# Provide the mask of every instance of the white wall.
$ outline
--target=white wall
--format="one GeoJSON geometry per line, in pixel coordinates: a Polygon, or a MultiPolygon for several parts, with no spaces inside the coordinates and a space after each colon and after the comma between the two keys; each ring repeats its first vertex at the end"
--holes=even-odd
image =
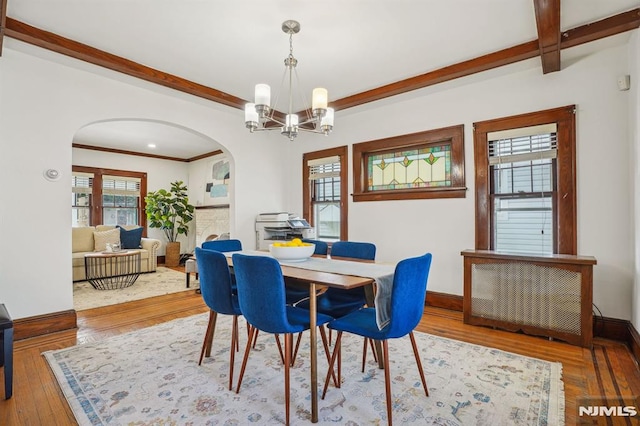
{"type": "MultiPolygon", "coordinates": [[[[430,88],[396,98],[337,113],[334,133],[322,143],[297,144],[288,161],[300,164],[291,172],[290,209],[300,209],[302,201],[298,182],[303,152],[461,124],[465,125],[465,151],[467,196],[463,199],[412,200],[367,202],[349,203],[349,239],[374,242],[378,246],[377,260],[392,261],[429,252],[434,255],[429,285],[431,291],[460,295],[463,291],[462,250],[474,247],[474,216],[475,200],[472,126],[474,122],[574,104],[577,106],[578,254],[595,256],[598,262],[594,270],[594,301],[605,316],[627,319],[631,316],[631,295],[633,278],[629,154],[629,92],[617,91],[616,75],[630,73],[627,46],[609,48],[591,56],[578,56],[574,62],[564,63],[562,72],[542,75],[539,59],[430,88]]],[[[352,176],[347,183],[352,194],[352,176]]],[[[631,81],[637,81],[635,71],[631,81]]]]}
{"type": "MultiPolygon", "coordinates": [[[[0,174],[3,182],[3,200],[0,204],[0,222],[3,226],[3,243],[0,249],[0,303],[5,303],[14,319],[73,309],[70,258],[71,247],[69,190],[72,161],[71,141],[76,131],[87,124],[98,120],[136,118],[164,121],[197,131],[221,144],[234,160],[236,176],[234,183],[236,209],[231,221],[232,233],[248,244],[254,241],[254,217],[264,209],[281,209],[284,202],[283,174],[278,167],[275,173],[262,173],[264,166],[277,164],[287,146],[278,139],[268,136],[259,138],[248,133],[242,124],[243,116],[241,111],[162,88],[26,45],[12,39],[5,39],[0,66],[0,174]],[[50,168],[61,170],[63,177],[57,182],[45,181],[43,171],[50,168]]],[[[166,164],[166,168],[170,174],[177,173],[175,166],[166,164]]],[[[151,189],[158,184],[154,177],[150,184],[151,189]]]]}

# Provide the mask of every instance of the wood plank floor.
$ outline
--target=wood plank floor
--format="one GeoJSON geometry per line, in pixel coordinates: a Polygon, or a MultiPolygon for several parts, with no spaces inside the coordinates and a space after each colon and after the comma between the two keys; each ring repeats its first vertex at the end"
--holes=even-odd
{"type": "MultiPolygon", "coordinates": [[[[191,291],[178,293],[109,307],[99,308],[78,312],[78,329],[23,340],[15,342],[14,361],[14,397],[9,400],[0,399],[0,425],[12,426],[35,425],[73,425],[77,424],[41,352],[98,340],[182,317],[193,315],[207,311],[200,296],[191,291]]],[[[524,355],[562,363],[565,392],[566,425],[585,424],[594,425],[638,424],[626,418],[588,418],[586,422],[581,422],[577,415],[580,398],[598,397],[610,405],[637,405],[636,396],[640,395],[640,373],[626,346],[618,342],[595,338],[594,350],[588,350],[556,341],[462,324],[462,313],[427,307],[418,330],[436,335],[501,349],[524,355]]],[[[0,369],[0,384],[4,382],[3,369],[0,369]]],[[[4,391],[0,385],[0,397],[4,399],[4,391]]]]}

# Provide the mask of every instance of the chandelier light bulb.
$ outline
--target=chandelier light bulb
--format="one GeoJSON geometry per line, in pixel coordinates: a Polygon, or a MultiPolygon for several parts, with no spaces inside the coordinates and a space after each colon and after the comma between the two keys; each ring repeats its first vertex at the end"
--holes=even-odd
{"type": "Polygon", "coordinates": [[[288,114],[286,117],[286,127],[293,127],[298,126],[299,121],[298,120],[298,116],[295,114],[288,114]]]}
{"type": "Polygon", "coordinates": [[[255,87],[255,105],[262,105],[269,106],[271,99],[271,93],[270,86],[266,84],[257,84],[255,87]]]}
{"type": "Polygon", "coordinates": [[[315,112],[315,110],[324,110],[327,108],[328,100],[328,93],[327,89],[323,88],[315,88],[312,93],[312,108],[315,112]]]}
{"type": "Polygon", "coordinates": [[[254,103],[247,103],[245,106],[245,124],[248,129],[253,132],[257,128],[259,121],[259,116],[254,103]]]}

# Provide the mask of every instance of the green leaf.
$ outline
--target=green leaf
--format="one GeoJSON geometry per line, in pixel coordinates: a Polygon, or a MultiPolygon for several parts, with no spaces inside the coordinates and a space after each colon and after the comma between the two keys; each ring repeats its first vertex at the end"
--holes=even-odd
{"type": "Polygon", "coordinates": [[[193,214],[195,207],[189,204],[187,186],[181,181],[176,181],[171,183],[170,192],[164,189],[160,189],[154,192],[149,192],[145,198],[146,206],[145,211],[151,228],[159,228],[163,230],[169,242],[175,242],[179,234],[188,235],[188,223],[193,220],[193,214]]]}

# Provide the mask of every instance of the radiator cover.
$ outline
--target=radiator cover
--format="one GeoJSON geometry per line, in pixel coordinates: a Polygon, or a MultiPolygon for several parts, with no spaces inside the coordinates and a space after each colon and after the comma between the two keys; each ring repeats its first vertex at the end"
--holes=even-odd
{"type": "Polygon", "coordinates": [[[468,250],[461,252],[465,258],[465,279],[464,312],[465,324],[484,325],[532,334],[558,338],[572,343],[590,347],[592,339],[592,265],[596,263],[592,257],[561,255],[546,257],[512,255],[487,251],[468,250]]]}

